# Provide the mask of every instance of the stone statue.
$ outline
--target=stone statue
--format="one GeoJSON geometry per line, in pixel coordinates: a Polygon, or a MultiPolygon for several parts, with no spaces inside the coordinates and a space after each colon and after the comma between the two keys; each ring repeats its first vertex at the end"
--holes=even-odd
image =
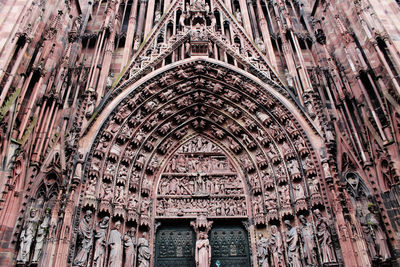
{"type": "Polygon", "coordinates": [[[81,220],[78,228],[78,232],[77,253],[74,260],[74,265],[77,266],[86,266],[90,250],[91,250],[92,244],[93,234],[93,230],[91,225],[92,215],[92,211],[88,210],[87,209],[84,216],[81,220]]]}
{"type": "Polygon", "coordinates": [[[182,13],[179,19],[179,24],[181,28],[181,30],[185,30],[184,29],[186,25],[185,26],[186,14],[184,13],[182,13]]]}
{"type": "Polygon", "coordinates": [[[198,174],[197,177],[195,185],[196,185],[196,192],[199,193],[204,193],[206,191],[205,188],[205,182],[203,176],[202,178],[200,174],[198,174]]]}
{"type": "Polygon", "coordinates": [[[336,262],[336,257],[334,251],[330,233],[329,230],[329,224],[327,218],[324,217],[318,209],[314,210],[314,211],[316,225],[317,235],[321,250],[322,254],[322,262],[325,263],[336,262]]]}
{"type": "Polygon", "coordinates": [[[125,203],[124,190],[124,186],[122,185],[118,185],[116,188],[116,190],[114,202],[115,204],[124,205],[125,203]]]}
{"type": "Polygon", "coordinates": [[[301,184],[293,184],[293,189],[295,201],[302,199],[306,198],[305,197],[304,192],[304,190],[301,184]]]}
{"type": "Polygon", "coordinates": [[[93,98],[95,97],[89,97],[87,103],[87,107],[85,116],[87,117],[85,118],[90,118],[93,114],[95,107],[95,102],[93,98]]]}
{"type": "Polygon", "coordinates": [[[303,252],[305,263],[308,265],[315,266],[317,262],[316,261],[314,249],[315,249],[315,241],[312,226],[306,219],[303,215],[300,215],[299,218],[301,224],[300,231],[301,239],[303,246],[303,252]]]}
{"type": "Polygon", "coordinates": [[[390,259],[391,255],[387,243],[387,239],[385,234],[380,225],[379,220],[376,215],[374,211],[374,206],[370,205],[368,208],[368,213],[362,218],[361,222],[363,230],[367,237],[366,239],[369,239],[373,241],[373,243],[368,245],[370,249],[371,257],[378,257],[382,259],[382,261],[386,261],[386,260],[390,259]],[[375,244],[374,248],[370,248],[370,247],[375,244]]]}
{"type": "Polygon", "coordinates": [[[310,193],[311,195],[318,194],[319,194],[319,184],[317,179],[308,179],[309,181],[309,185],[310,193]]]}
{"type": "Polygon", "coordinates": [[[30,256],[31,246],[37,230],[37,226],[38,222],[36,217],[37,213],[37,209],[31,209],[29,214],[29,218],[26,220],[21,233],[20,238],[20,247],[19,252],[17,256],[17,262],[23,263],[27,263],[29,260],[30,256]]]}
{"type": "Polygon", "coordinates": [[[296,227],[292,227],[292,226],[289,220],[285,220],[285,226],[287,227],[286,236],[286,242],[288,250],[288,256],[289,266],[292,267],[302,267],[301,261],[300,258],[298,240],[298,233],[296,227]]]}
{"type": "Polygon", "coordinates": [[[111,184],[103,182],[101,185],[100,192],[99,196],[102,201],[110,201],[112,199],[113,195],[113,189],[111,184]]]}
{"type": "Polygon", "coordinates": [[[160,10],[157,9],[155,12],[154,25],[155,25],[159,22],[161,18],[161,14],[160,10]]]}
{"type": "Polygon", "coordinates": [[[259,240],[257,244],[257,255],[259,266],[260,267],[269,267],[268,256],[269,256],[268,241],[262,234],[259,235],[259,240]]]}
{"type": "Polygon", "coordinates": [[[279,190],[279,192],[281,196],[281,201],[282,205],[290,205],[290,199],[291,201],[290,196],[289,189],[288,185],[283,185],[279,190]]]}
{"type": "Polygon", "coordinates": [[[124,235],[123,240],[124,244],[125,256],[125,260],[124,267],[133,267],[134,263],[135,243],[135,235],[136,233],[135,228],[132,227],[132,228],[128,230],[128,232],[124,235]]]}
{"type": "Polygon", "coordinates": [[[137,267],[149,267],[149,265],[151,254],[147,237],[147,232],[144,232],[141,238],[138,239],[138,245],[137,243],[138,249],[138,260],[137,267]]]}
{"type": "Polygon", "coordinates": [[[93,260],[94,266],[98,266],[100,267],[104,266],[104,261],[105,261],[104,257],[105,253],[106,241],[105,242],[106,234],[108,229],[109,221],[110,218],[106,215],[98,224],[95,235],[95,247],[94,258],[93,260]]]}
{"type": "Polygon", "coordinates": [[[117,221],[114,226],[114,230],[111,230],[108,242],[108,244],[110,248],[110,252],[108,266],[111,267],[121,267],[122,261],[122,236],[119,230],[121,225],[121,221],[117,221]]]}
{"type": "Polygon", "coordinates": [[[241,25],[242,23],[242,18],[241,13],[238,9],[235,13],[235,16],[237,20],[241,25]]]}
{"type": "Polygon", "coordinates": [[[211,248],[209,242],[208,237],[206,233],[199,233],[199,238],[196,242],[196,250],[195,255],[196,263],[196,267],[210,267],[211,261],[211,248]]]}
{"type": "Polygon", "coordinates": [[[282,251],[283,246],[281,233],[278,230],[277,226],[273,225],[271,227],[271,233],[269,241],[269,245],[271,250],[273,262],[273,266],[277,267],[281,267],[285,266],[284,260],[283,257],[283,249],[282,251]]]}
{"type": "Polygon", "coordinates": [[[42,222],[38,227],[37,233],[36,236],[36,243],[34,251],[34,253],[32,261],[33,263],[37,263],[39,261],[44,243],[44,240],[47,234],[48,229],[50,224],[50,217],[51,217],[50,213],[50,209],[46,209],[44,218],[42,222]]]}

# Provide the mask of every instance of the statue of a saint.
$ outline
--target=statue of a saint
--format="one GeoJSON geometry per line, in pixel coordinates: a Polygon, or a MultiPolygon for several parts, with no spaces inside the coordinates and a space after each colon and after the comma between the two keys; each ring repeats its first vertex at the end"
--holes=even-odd
{"type": "Polygon", "coordinates": [[[74,266],[86,266],[90,250],[91,250],[92,245],[93,233],[91,224],[92,216],[92,211],[88,210],[87,209],[84,216],[81,220],[78,228],[78,232],[77,253],[74,260],[74,266]]]}
{"type": "Polygon", "coordinates": [[[329,230],[329,225],[328,221],[321,213],[318,209],[314,210],[314,211],[316,225],[317,235],[321,250],[322,254],[322,262],[325,263],[336,262],[336,257],[334,251],[330,233],[329,230]]]}
{"type": "Polygon", "coordinates": [[[300,259],[299,249],[298,242],[298,233],[296,227],[292,227],[292,226],[289,220],[285,220],[285,224],[287,228],[286,235],[286,242],[288,250],[288,256],[289,266],[292,267],[302,267],[302,265],[300,259]]]}
{"type": "Polygon", "coordinates": [[[293,187],[294,197],[296,202],[297,201],[303,199],[305,199],[304,190],[301,184],[294,184],[293,187]]]}
{"type": "Polygon", "coordinates": [[[257,255],[258,259],[259,267],[269,267],[268,256],[269,252],[268,247],[268,241],[261,233],[259,236],[259,240],[257,244],[257,255]]]}
{"type": "Polygon", "coordinates": [[[149,267],[150,258],[151,254],[147,237],[147,232],[144,232],[141,238],[138,239],[138,245],[137,243],[138,249],[138,262],[137,267],[149,267]]]}
{"type": "Polygon", "coordinates": [[[102,267],[104,264],[104,259],[106,243],[105,239],[108,228],[110,218],[106,215],[98,224],[95,235],[95,249],[93,262],[95,267],[96,266],[102,267]]]}
{"type": "Polygon", "coordinates": [[[313,231],[312,226],[306,219],[303,215],[300,215],[299,218],[301,225],[300,231],[302,243],[303,243],[303,253],[306,264],[312,266],[316,265],[316,261],[314,249],[315,249],[315,244],[314,235],[313,231]]]}
{"type": "Polygon", "coordinates": [[[30,210],[29,217],[25,222],[20,237],[20,247],[19,252],[17,256],[17,262],[22,263],[26,263],[29,261],[31,246],[37,230],[37,226],[38,222],[36,216],[37,212],[38,211],[34,208],[30,210]]]}
{"type": "Polygon", "coordinates": [[[210,267],[211,261],[211,248],[209,242],[208,237],[206,233],[199,233],[199,238],[196,242],[196,250],[195,255],[196,263],[196,267],[210,267]]]}
{"type": "Polygon", "coordinates": [[[122,261],[122,236],[120,232],[119,231],[121,225],[121,221],[117,221],[114,226],[114,230],[111,230],[108,242],[110,249],[109,261],[108,266],[111,267],[121,267],[122,261]]]}
{"type": "Polygon", "coordinates": [[[38,227],[38,228],[36,236],[36,243],[34,251],[34,253],[32,261],[33,263],[37,263],[39,261],[44,243],[44,240],[47,234],[51,215],[50,214],[50,209],[46,209],[44,218],[42,222],[38,227]]]}
{"type": "Polygon", "coordinates": [[[385,234],[380,225],[379,220],[376,215],[374,211],[374,206],[370,205],[368,208],[368,213],[362,219],[362,223],[361,223],[363,227],[364,233],[369,233],[370,238],[369,239],[373,241],[372,244],[369,244],[369,247],[373,246],[375,243],[375,247],[372,249],[370,248],[370,252],[372,257],[378,257],[382,259],[382,261],[386,261],[386,260],[390,259],[391,255],[387,243],[387,239],[385,234]]]}
{"type": "Polygon", "coordinates": [[[124,267],[132,267],[134,264],[135,243],[135,234],[136,232],[134,227],[128,230],[128,232],[124,235],[123,239],[125,252],[125,262],[124,267]]]}
{"type": "Polygon", "coordinates": [[[202,178],[200,174],[197,174],[196,185],[195,183],[196,187],[196,192],[199,193],[204,193],[205,191],[205,183],[204,178],[202,178]]]}
{"type": "Polygon", "coordinates": [[[271,250],[273,262],[272,264],[276,267],[281,267],[285,266],[284,260],[283,257],[283,245],[281,233],[278,230],[277,226],[273,225],[271,227],[271,233],[269,241],[269,245],[271,250]]]}

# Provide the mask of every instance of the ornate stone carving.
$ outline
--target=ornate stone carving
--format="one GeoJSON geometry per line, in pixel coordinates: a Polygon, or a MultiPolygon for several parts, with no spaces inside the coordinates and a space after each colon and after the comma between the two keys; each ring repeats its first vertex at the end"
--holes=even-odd
{"type": "Polygon", "coordinates": [[[317,209],[312,213],[314,213],[316,226],[317,234],[318,239],[321,250],[322,262],[325,263],[336,262],[336,258],[331,238],[331,234],[329,228],[330,228],[328,220],[324,217],[318,209],[317,209]]]}
{"type": "Polygon", "coordinates": [[[125,254],[124,267],[130,267],[134,266],[135,252],[135,239],[136,231],[134,227],[131,227],[126,233],[123,238],[124,254],[125,254]]]}
{"type": "Polygon", "coordinates": [[[94,255],[93,262],[95,266],[103,266],[105,261],[106,241],[106,234],[108,229],[109,223],[109,219],[111,219],[107,216],[105,216],[98,224],[95,233],[95,237],[94,235],[95,240],[94,255]]]}
{"type": "Polygon", "coordinates": [[[122,240],[122,236],[120,232],[121,221],[117,221],[114,226],[113,230],[111,230],[108,242],[109,247],[110,251],[108,263],[108,266],[113,267],[120,267],[122,264],[123,247],[122,240]]]}
{"type": "Polygon", "coordinates": [[[198,240],[196,242],[196,250],[195,254],[196,266],[199,267],[210,267],[211,261],[211,248],[209,242],[208,237],[206,233],[200,233],[199,236],[198,240]]]}
{"type": "Polygon", "coordinates": [[[381,226],[378,218],[375,213],[374,207],[373,205],[369,205],[367,214],[361,218],[361,223],[362,229],[366,238],[368,248],[372,258],[376,260],[377,258],[383,261],[387,261],[391,258],[391,254],[388,247],[386,235],[381,226]]]}
{"type": "Polygon", "coordinates": [[[257,243],[257,255],[259,267],[269,267],[269,243],[268,239],[266,239],[261,233],[259,236],[259,239],[257,243]]]}
{"type": "Polygon", "coordinates": [[[304,259],[305,263],[309,266],[313,266],[317,264],[316,256],[316,252],[315,237],[311,223],[307,222],[306,218],[302,215],[300,215],[299,218],[300,224],[301,222],[300,231],[301,241],[303,245],[303,251],[304,259]]]}
{"type": "Polygon", "coordinates": [[[292,227],[292,226],[289,220],[285,220],[285,226],[287,227],[286,236],[286,243],[288,250],[288,260],[289,266],[294,267],[302,267],[299,250],[299,242],[298,238],[299,236],[296,227],[292,227]]]}
{"type": "Polygon", "coordinates": [[[27,218],[24,224],[22,231],[20,235],[20,248],[17,257],[17,262],[23,263],[27,263],[29,261],[31,249],[31,246],[34,240],[37,231],[38,225],[37,210],[35,209],[31,209],[29,213],[29,218],[27,218]]]}
{"type": "Polygon", "coordinates": [[[271,225],[271,233],[269,239],[269,245],[271,250],[272,258],[271,262],[273,266],[278,267],[282,267],[286,266],[285,264],[283,252],[283,242],[281,234],[278,229],[275,225],[271,225]]]}
{"type": "Polygon", "coordinates": [[[138,245],[137,243],[138,249],[138,261],[137,266],[140,267],[149,267],[150,260],[151,254],[147,237],[147,232],[144,232],[141,238],[138,239],[138,245]]]}
{"type": "Polygon", "coordinates": [[[293,188],[294,198],[295,202],[296,212],[298,212],[302,210],[306,210],[308,209],[306,201],[303,187],[301,183],[297,183],[299,184],[293,184],[293,188]]]}
{"type": "Polygon", "coordinates": [[[92,247],[93,237],[93,230],[91,225],[92,219],[92,211],[88,210],[85,213],[85,214],[81,220],[78,228],[77,243],[77,252],[74,259],[73,265],[76,266],[86,266],[90,253],[92,247]]]}

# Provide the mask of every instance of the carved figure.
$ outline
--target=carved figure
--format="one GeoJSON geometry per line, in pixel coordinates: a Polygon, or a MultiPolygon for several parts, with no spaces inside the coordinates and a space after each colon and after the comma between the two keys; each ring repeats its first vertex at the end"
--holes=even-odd
{"type": "Polygon", "coordinates": [[[205,188],[205,184],[204,177],[203,179],[199,173],[197,176],[197,177],[195,185],[196,185],[196,192],[200,193],[200,192],[202,193],[206,191],[205,188]]]}
{"type": "Polygon", "coordinates": [[[184,13],[182,13],[179,19],[179,25],[181,26],[181,30],[184,30],[185,26],[185,24],[186,14],[184,13]]]}
{"type": "Polygon", "coordinates": [[[108,266],[111,267],[120,267],[122,263],[122,236],[120,232],[119,231],[121,225],[121,221],[117,221],[114,226],[114,228],[110,233],[109,241],[108,241],[110,249],[110,253],[108,266]]]}
{"type": "Polygon", "coordinates": [[[141,238],[138,239],[138,262],[137,267],[149,267],[149,265],[151,254],[149,247],[147,236],[147,232],[144,232],[141,238]]]}
{"type": "Polygon", "coordinates": [[[95,249],[94,256],[93,260],[94,266],[103,267],[104,263],[105,252],[106,242],[105,240],[110,218],[106,215],[98,224],[95,234],[95,249]]]}
{"type": "Polygon", "coordinates": [[[310,193],[311,195],[315,194],[319,194],[319,187],[318,180],[316,179],[309,179],[308,182],[309,180],[309,185],[310,193]]]}
{"type": "Polygon", "coordinates": [[[134,266],[134,262],[135,244],[135,236],[136,232],[134,227],[128,230],[128,232],[124,235],[123,240],[124,244],[125,256],[125,260],[124,267],[130,267],[134,266]]]}
{"type": "Polygon", "coordinates": [[[290,197],[288,185],[284,185],[280,188],[279,192],[281,196],[281,199],[282,205],[290,205],[290,197]]]}
{"type": "Polygon", "coordinates": [[[371,204],[368,208],[368,213],[362,218],[361,222],[364,232],[367,237],[367,239],[372,240],[373,244],[368,244],[371,255],[374,258],[378,257],[382,259],[382,261],[386,261],[386,260],[390,259],[391,255],[387,243],[387,239],[385,234],[380,225],[379,220],[375,213],[374,208],[371,204]],[[370,247],[375,246],[372,248],[370,247]]]}
{"type": "Polygon", "coordinates": [[[103,183],[101,184],[100,199],[105,201],[109,201],[111,200],[113,196],[113,192],[112,185],[108,183],[103,183]]]}
{"type": "Polygon", "coordinates": [[[317,263],[315,255],[315,240],[313,231],[311,223],[309,223],[303,215],[300,215],[299,218],[301,224],[300,229],[301,240],[303,245],[303,252],[305,263],[312,266],[316,265],[317,263]]]}
{"type": "Polygon", "coordinates": [[[209,242],[208,237],[206,233],[199,233],[199,238],[196,242],[196,251],[195,255],[196,263],[196,267],[210,267],[211,261],[211,248],[209,242]]]}
{"type": "Polygon", "coordinates": [[[141,204],[140,209],[141,214],[148,214],[150,205],[150,201],[147,199],[143,199],[141,204]]]}
{"type": "Polygon", "coordinates": [[[269,192],[268,194],[268,190],[265,194],[265,204],[268,210],[272,209],[276,209],[277,206],[276,201],[276,197],[274,192],[269,192]]]}
{"type": "Polygon", "coordinates": [[[242,18],[241,13],[238,9],[235,14],[235,16],[237,20],[241,25],[242,23],[242,18]]]}
{"type": "Polygon", "coordinates": [[[336,257],[333,248],[332,240],[331,239],[331,235],[329,231],[329,225],[328,221],[321,213],[318,209],[314,210],[314,211],[316,225],[317,235],[321,250],[322,254],[322,262],[325,263],[336,262],[336,257]]]}
{"type": "Polygon", "coordinates": [[[94,97],[89,97],[87,103],[86,116],[86,118],[90,118],[91,117],[93,113],[95,108],[95,104],[94,97]]]}
{"type": "Polygon", "coordinates": [[[304,199],[305,198],[303,186],[299,183],[300,184],[293,184],[293,189],[295,201],[302,199],[304,199]]]}
{"type": "Polygon", "coordinates": [[[288,256],[289,266],[292,267],[302,267],[302,265],[300,259],[299,249],[298,242],[298,233],[296,228],[292,226],[289,220],[285,220],[285,224],[288,230],[286,232],[286,242],[288,250],[288,256]]]}
{"type": "Polygon", "coordinates": [[[78,234],[77,253],[74,260],[74,265],[77,266],[86,266],[90,250],[91,250],[93,237],[93,230],[91,225],[92,215],[92,211],[88,210],[87,209],[84,216],[81,220],[78,229],[78,234]]]}
{"type": "Polygon", "coordinates": [[[123,205],[125,203],[124,192],[124,186],[120,185],[116,187],[115,201],[113,201],[117,204],[123,205]]]}
{"type": "Polygon", "coordinates": [[[37,232],[36,239],[36,243],[33,257],[32,262],[35,263],[39,261],[44,243],[44,240],[46,236],[49,227],[50,215],[50,209],[46,209],[45,214],[45,216],[42,222],[39,226],[37,232]]]}
{"type": "Polygon", "coordinates": [[[260,234],[259,237],[259,239],[257,245],[257,255],[258,259],[259,267],[269,267],[268,257],[269,255],[268,240],[262,235],[264,234],[260,234]]]}
{"type": "Polygon", "coordinates": [[[271,235],[269,241],[269,243],[272,255],[273,262],[273,266],[277,267],[281,267],[285,266],[284,262],[282,249],[283,245],[281,233],[278,230],[277,226],[273,225],[271,227],[271,235]]]}
{"type": "Polygon", "coordinates": [[[134,196],[133,194],[129,196],[128,200],[129,206],[128,208],[132,210],[136,210],[138,206],[138,199],[137,201],[135,194],[134,196]]]}
{"type": "Polygon", "coordinates": [[[96,179],[91,179],[88,181],[88,185],[86,191],[86,195],[89,196],[93,196],[95,195],[96,187],[96,179]]]}

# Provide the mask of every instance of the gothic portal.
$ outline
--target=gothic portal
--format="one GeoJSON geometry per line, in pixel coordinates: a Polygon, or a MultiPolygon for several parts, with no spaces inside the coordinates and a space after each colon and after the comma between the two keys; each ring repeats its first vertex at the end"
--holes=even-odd
{"type": "Polygon", "coordinates": [[[399,2],[394,0],[285,0],[2,0],[0,8],[0,266],[93,267],[351,267],[398,266],[400,262],[400,56],[399,2]]]}

